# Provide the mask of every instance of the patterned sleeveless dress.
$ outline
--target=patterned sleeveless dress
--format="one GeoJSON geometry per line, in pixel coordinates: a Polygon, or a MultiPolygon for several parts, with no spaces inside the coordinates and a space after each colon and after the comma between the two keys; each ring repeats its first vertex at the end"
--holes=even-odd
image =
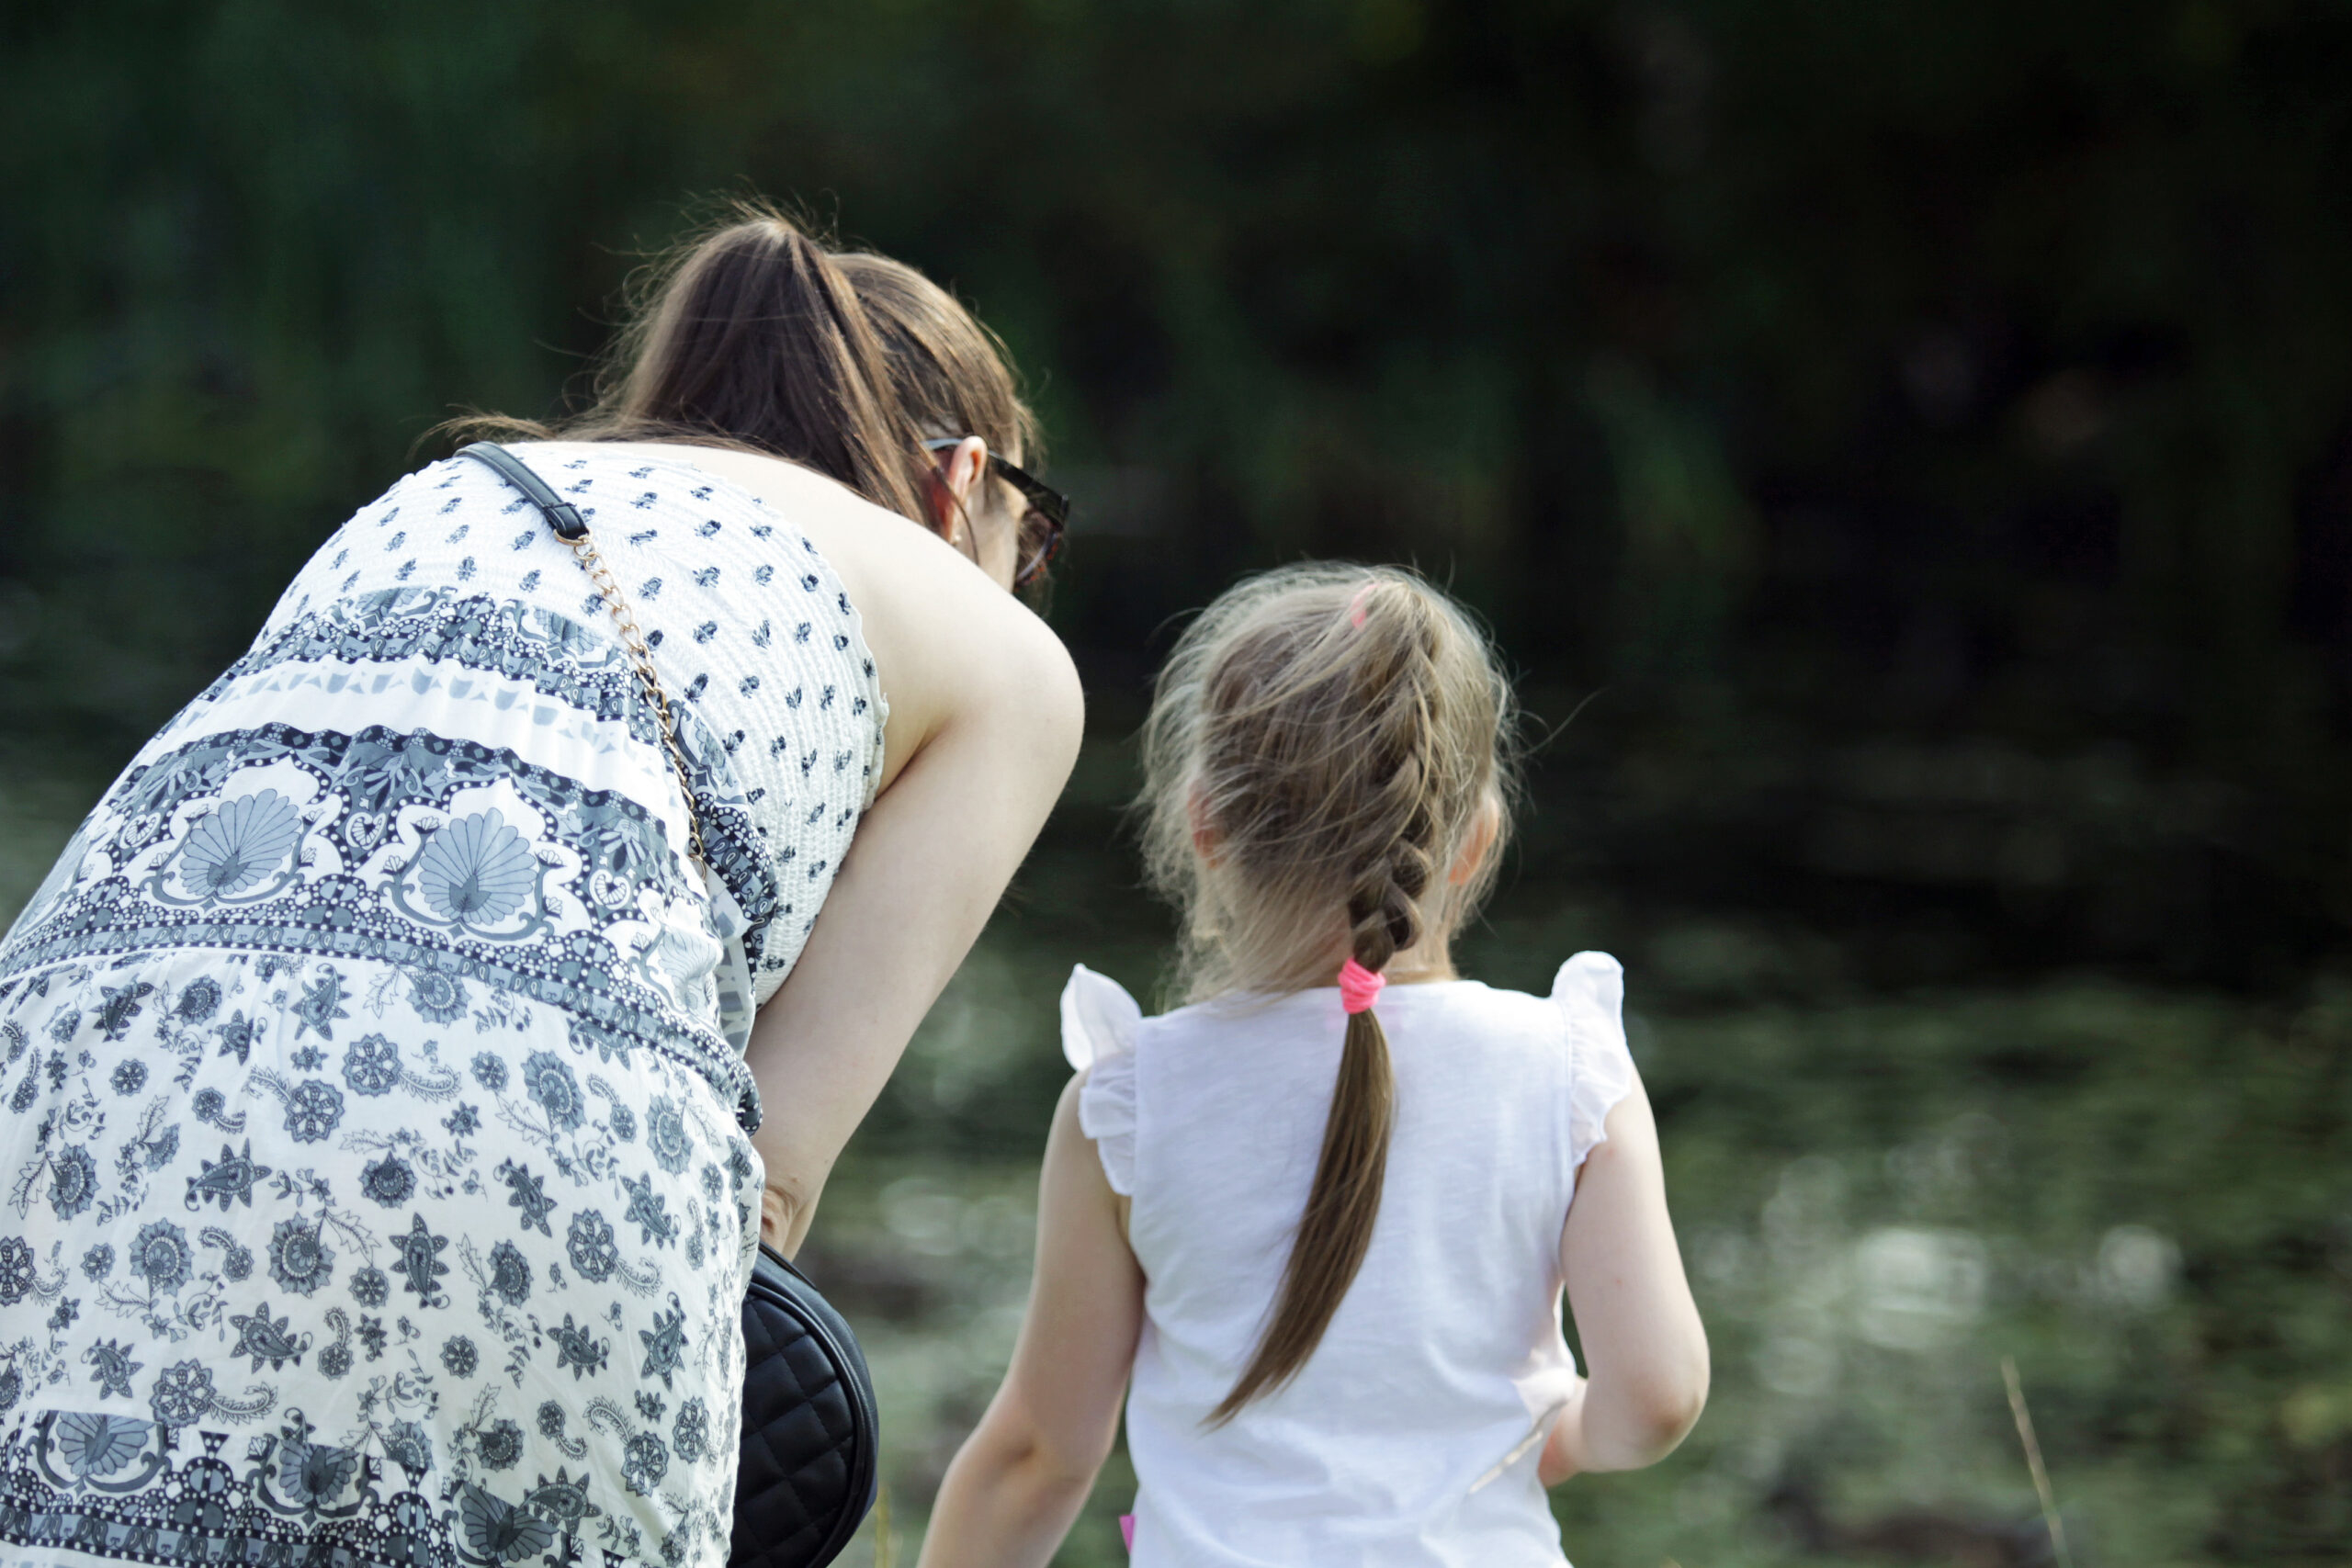
{"type": "MultiPolygon", "coordinates": [[[[479,463],[453,458],[410,476],[338,530],[294,581],[250,651],[155,737],[105,795],[0,949],[0,1562],[718,1565],[726,1560],[740,1421],[740,1305],[758,1234],[757,1096],[721,1029],[717,992],[729,930],[690,859],[678,780],[588,577],[523,496],[479,463]]],[[[582,510],[650,637],[689,754],[709,861],[748,925],[740,951],[760,1001],[789,973],[870,795],[881,758],[884,703],[854,607],[814,547],[753,497],[691,466],[589,445],[541,445],[517,454],[582,510]]]]}

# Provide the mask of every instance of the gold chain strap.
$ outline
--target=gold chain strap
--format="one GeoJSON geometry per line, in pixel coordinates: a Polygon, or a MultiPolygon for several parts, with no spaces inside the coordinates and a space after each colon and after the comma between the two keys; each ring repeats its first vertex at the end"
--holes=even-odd
{"type": "Polygon", "coordinates": [[[594,547],[592,536],[584,531],[568,545],[602,596],[616,625],[616,633],[647,696],[657,712],[661,740],[677,775],[686,813],[692,856],[698,865],[707,864],[699,818],[695,807],[690,764],[676,733],[672,710],[651,661],[650,646],[620,591],[616,580],[594,547]]]}

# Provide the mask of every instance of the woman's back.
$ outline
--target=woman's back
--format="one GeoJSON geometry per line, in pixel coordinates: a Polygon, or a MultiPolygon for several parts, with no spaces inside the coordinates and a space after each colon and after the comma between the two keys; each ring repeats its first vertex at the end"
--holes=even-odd
{"type": "Polygon", "coordinates": [[[776,514],[825,564],[855,610],[864,639],[888,681],[888,728],[872,788],[877,794],[888,787],[952,709],[976,666],[1012,665],[1045,652],[1047,631],[1024,606],[970,569],[971,563],[937,536],[859,497],[819,472],[775,457],[721,447],[695,447],[659,442],[537,443],[514,444],[515,454],[537,464],[542,453],[571,457],[584,449],[628,457],[633,464],[696,470],[724,490],[756,502],[776,514]]]}
{"type": "MultiPolygon", "coordinates": [[[[797,519],[699,464],[695,449],[539,442],[515,450],[564,499],[578,507],[645,637],[693,766],[702,848],[751,922],[747,943],[756,1001],[764,1002],[789,975],[863,812],[882,786],[888,705],[857,602],[797,519]]],[[[406,477],[338,531],[291,584],[249,653],[205,694],[211,703],[242,688],[271,716],[298,721],[323,702],[334,720],[413,721],[436,734],[478,741],[628,794],[688,843],[669,761],[651,742],[651,716],[612,635],[609,607],[533,505],[487,466],[456,457],[406,477]],[[634,751],[610,721],[635,708],[634,751]],[[383,703],[387,678],[409,688],[404,706],[383,703]]],[[[809,480],[872,515],[876,511],[812,475],[809,480]]],[[[184,716],[150,745],[168,745],[184,716]]]]}
{"type": "Polygon", "coordinates": [[[1577,1383],[1560,1325],[1560,1241],[1578,1165],[1633,1079],[1618,1020],[1619,970],[1604,954],[1584,954],[1566,964],[1549,998],[1456,981],[1388,987],[1380,1003],[1396,1078],[1396,1118],[1378,1218],[1361,1269],[1298,1376],[1216,1427],[1206,1424],[1262,1335],[1317,1167],[1343,1031],[1340,996],[1327,987],[1257,1003],[1207,1003],[1142,1021],[1110,983],[1083,973],[1073,978],[1064,1017],[1072,1055],[1094,1062],[1080,1109],[1114,1189],[1130,1197],[1129,1242],[1148,1282],[1126,1425],[1138,1480],[1136,1556],[1140,1562],[1532,1564],[1564,1561],[1531,1455],[1577,1383]]]}
{"type": "Polygon", "coordinates": [[[713,1568],[727,1557],[744,1355],[738,1318],[755,1240],[797,1242],[831,1165],[1040,825],[1075,751],[1080,701],[1066,654],[1007,590],[1044,567],[1066,505],[1015,465],[1034,431],[984,331],[937,287],[883,257],[836,258],[774,214],[753,211],[687,245],[650,293],[571,443],[517,421],[478,420],[560,497],[543,516],[525,473],[456,457],[411,476],[342,527],[297,577],[250,651],[148,744],[85,823],[0,949],[0,1153],[20,1178],[0,1239],[0,1533],[13,1563],[111,1555],[413,1562],[606,1559],[713,1568]],[[588,522],[594,572],[549,531],[573,512],[588,522]]]}
{"type": "MultiPolygon", "coordinates": [[[[724,1561],[741,1371],[738,1313],[760,1205],[751,1076],[726,1033],[724,933],[689,851],[691,824],[655,719],[581,569],[535,507],[485,465],[452,458],[411,476],[345,525],[297,576],[251,649],[141,750],[0,949],[0,1039],[11,1066],[40,1045],[0,1122],[8,1168],[57,1171],[45,1204],[18,1203],[0,1247],[59,1309],[12,1371],[32,1395],[0,1416],[0,1450],[20,1549],[153,1526],[178,1488],[234,1487],[234,1498],[183,1529],[180,1555],[242,1556],[296,1516],[361,1562],[516,1544],[709,1565],[724,1561]],[[234,1462],[197,1466],[243,1427],[234,1462]]],[[[582,509],[662,658],[691,759],[702,845],[749,925],[744,987],[765,996],[791,973],[870,796],[882,740],[878,676],[840,581],[781,517],[684,464],[560,446],[534,451],[542,477],[582,509]]]]}

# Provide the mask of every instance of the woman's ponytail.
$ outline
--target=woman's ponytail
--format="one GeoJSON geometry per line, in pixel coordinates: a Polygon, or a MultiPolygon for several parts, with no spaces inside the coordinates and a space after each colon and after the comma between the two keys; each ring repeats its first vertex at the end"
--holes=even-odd
{"type": "Polygon", "coordinates": [[[732,203],[718,224],[689,239],[633,279],[631,317],[601,366],[589,408],[551,424],[495,415],[463,416],[438,428],[458,438],[670,441],[737,446],[793,460],[928,528],[938,526],[930,503],[933,464],[922,443],[941,435],[975,435],[1016,462],[1035,455],[1035,423],[1021,401],[1000,344],[953,297],[911,268],[876,254],[831,251],[775,207],[751,200],[732,203]]]}
{"type": "Polygon", "coordinates": [[[893,392],[890,369],[859,295],[822,247],[780,213],[752,213],[694,246],[665,282],[655,307],[645,316],[611,409],[616,423],[741,439],[827,474],[879,505],[928,524],[917,474],[922,436],[893,392]]]}

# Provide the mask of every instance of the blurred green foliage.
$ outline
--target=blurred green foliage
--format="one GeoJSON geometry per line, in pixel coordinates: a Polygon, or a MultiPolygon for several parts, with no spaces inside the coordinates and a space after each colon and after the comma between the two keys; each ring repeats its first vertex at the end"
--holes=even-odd
{"type": "Polygon", "coordinates": [[[955,283],[1012,342],[1085,510],[1056,615],[1085,663],[1105,733],[1130,727],[1157,625],[1245,569],[1310,552],[1419,559],[1495,619],[1546,721],[1589,704],[1567,749],[1598,873],[1688,898],[1748,897],[1858,929],[1924,931],[1888,974],[1908,979],[2065,957],[2237,981],[2277,980],[2341,945],[2352,910],[2344,820],[2352,634],[2352,190],[2345,184],[2352,13],[2312,0],[1784,6],[1542,0],[882,0],[806,4],[18,0],[0,30],[0,725],[109,767],[238,648],[308,546],[413,459],[420,434],[458,407],[548,412],[603,340],[624,274],[690,220],[694,197],[757,187],[955,283]],[[1855,747],[1909,746],[1927,790],[1852,807],[1855,747]],[[1710,796],[1709,820],[1659,839],[1627,824],[1680,794],[1710,796]],[[1937,792],[1988,759],[2004,780],[1957,807],[1937,792]],[[2088,811],[2066,779],[2121,781],[2088,811]],[[2150,818],[2117,802],[2195,797],[2150,818]]]}

